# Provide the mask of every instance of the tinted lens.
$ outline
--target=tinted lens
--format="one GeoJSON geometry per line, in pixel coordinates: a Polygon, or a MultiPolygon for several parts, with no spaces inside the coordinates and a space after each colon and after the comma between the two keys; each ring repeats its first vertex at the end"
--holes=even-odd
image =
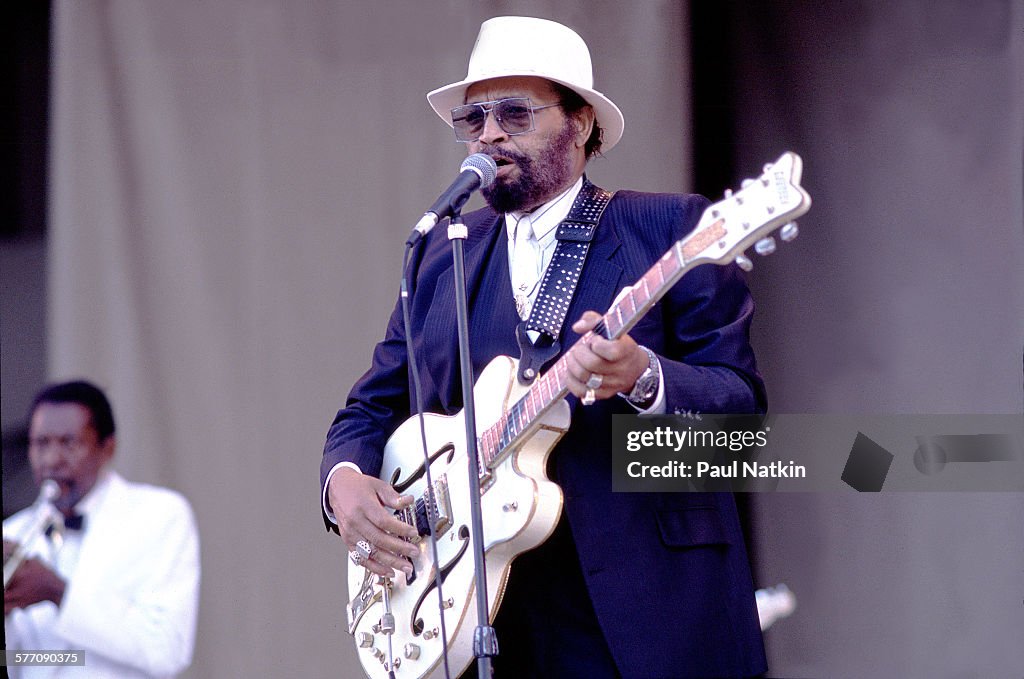
{"type": "Polygon", "coordinates": [[[485,110],[480,104],[469,104],[452,109],[453,126],[458,140],[463,141],[474,141],[478,139],[483,130],[486,114],[485,110]]]}
{"type": "Polygon", "coordinates": [[[501,127],[507,134],[520,134],[532,130],[532,113],[529,99],[520,98],[502,100],[495,104],[494,112],[501,127]]]}
{"type": "Polygon", "coordinates": [[[522,134],[533,129],[531,102],[529,98],[509,98],[502,100],[465,105],[454,108],[451,113],[454,130],[458,141],[469,142],[476,141],[483,132],[487,113],[491,111],[502,130],[511,135],[522,134]]]}

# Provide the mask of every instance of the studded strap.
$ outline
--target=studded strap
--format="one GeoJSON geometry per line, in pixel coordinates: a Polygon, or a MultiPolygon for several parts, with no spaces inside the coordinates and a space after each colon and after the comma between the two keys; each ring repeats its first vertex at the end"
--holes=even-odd
{"type": "Polygon", "coordinates": [[[558,227],[556,234],[557,246],[542,279],[538,296],[528,319],[517,326],[517,338],[521,353],[518,379],[523,384],[530,384],[539,374],[544,365],[557,355],[560,347],[557,339],[563,326],[580,277],[587,253],[598,223],[613,194],[593,184],[586,179],[568,214],[558,227]],[[536,341],[532,341],[526,331],[537,331],[539,335],[536,341]]]}

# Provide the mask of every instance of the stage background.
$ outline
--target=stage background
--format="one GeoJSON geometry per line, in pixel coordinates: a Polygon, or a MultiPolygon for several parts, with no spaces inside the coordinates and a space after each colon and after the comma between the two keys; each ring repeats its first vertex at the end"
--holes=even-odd
{"type": "MultiPolygon", "coordinates": [[[[193,502],[202,536],[203,585],[196,659],[187,676],[359,677],[344,621],[344,548],[319,523],[318,468],[324,433],[348,388],[365,368],[395,299],[402,245],[416,218],[456,173],[464,152],[424,100],[426,90],[462,78],[479,22],[497,14],[532,14],[564,21],[585,36],[595,57],[597,86],[623,108],[627,128],[621,145],[591,165],[591,178],[606,187],[720,192],[788,148],[801,153],[814,205],[800,236],[748,276],[758,303],[754,340],[776,412],[1021,413],[1024,330],[1022,171],[1024,2],[788,2],[769,9],[708,9],[675,2],[451,2],[434,3],[213,3],[55,2],[52,22],[48,238],[3,244],[3,411],[5,436],[40,380],[87,376],[109,390],[119,420],[119,469],[129,477],[175,487],[193,502]],[[691,82],[722,72],[721,101],[691,101],[691,82]],[[690,63],[691,45],[718,45],[721,61],[690,63]],[[694,138],[693,119],[727,134],[694,138]]],[[[1023,499],[1019,494],[850,496],[761,496],[754,500],[756,576],[759,587],[785,581],[798,593],[799,610],[766,634],[773,676],[1017,676],[1024,665],[1023,499]]]]}

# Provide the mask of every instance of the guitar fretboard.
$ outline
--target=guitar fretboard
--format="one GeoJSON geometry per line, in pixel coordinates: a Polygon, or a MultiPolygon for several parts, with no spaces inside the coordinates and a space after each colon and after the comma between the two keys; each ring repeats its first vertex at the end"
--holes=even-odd
{"type": "MultiPolygon", "coordinates": [[[[616,339],[633,327],[643,316],[683,275],[698,252],[704,249],[703,240],[715,237],[722,224],[716,222],[693,233],[670,248],[632,287],[621,294],[593,331],[579,339],[585,342],[591,333],[598,333],[610,339],[616,339]]],[[[511,449],[512,444],[530,430],[540,416],[568,393],[566,355],[564,353],[548,370],[535,381],[526,394],[511,406],[480,438],[481,474],[485,474],[500,463],[511,449]]]]}

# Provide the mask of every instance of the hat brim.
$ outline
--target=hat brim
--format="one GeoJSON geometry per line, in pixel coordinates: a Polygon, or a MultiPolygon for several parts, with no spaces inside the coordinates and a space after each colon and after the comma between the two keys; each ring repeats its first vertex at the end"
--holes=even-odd
{"type": "MultiPolygon", "coordinates": [[[[586,89],[564,80],[531,72],[503,73],[500,77],[515,77],[520,76],[539,77],[562,85],[576,92],[594,109],[597,122],[603,130],[601,152],[606,152],[616,145],[622,136],[624,128],[624,118],[619,108],[608,98],[596,90],[586,89]]],[[[494,77],[464,80],[433,90],[427,94],[428,101],[435,112],[450,128],[452,124],[450,114],[452,108],[464,104],[466,91],[472,85],[494,77]]]]}

